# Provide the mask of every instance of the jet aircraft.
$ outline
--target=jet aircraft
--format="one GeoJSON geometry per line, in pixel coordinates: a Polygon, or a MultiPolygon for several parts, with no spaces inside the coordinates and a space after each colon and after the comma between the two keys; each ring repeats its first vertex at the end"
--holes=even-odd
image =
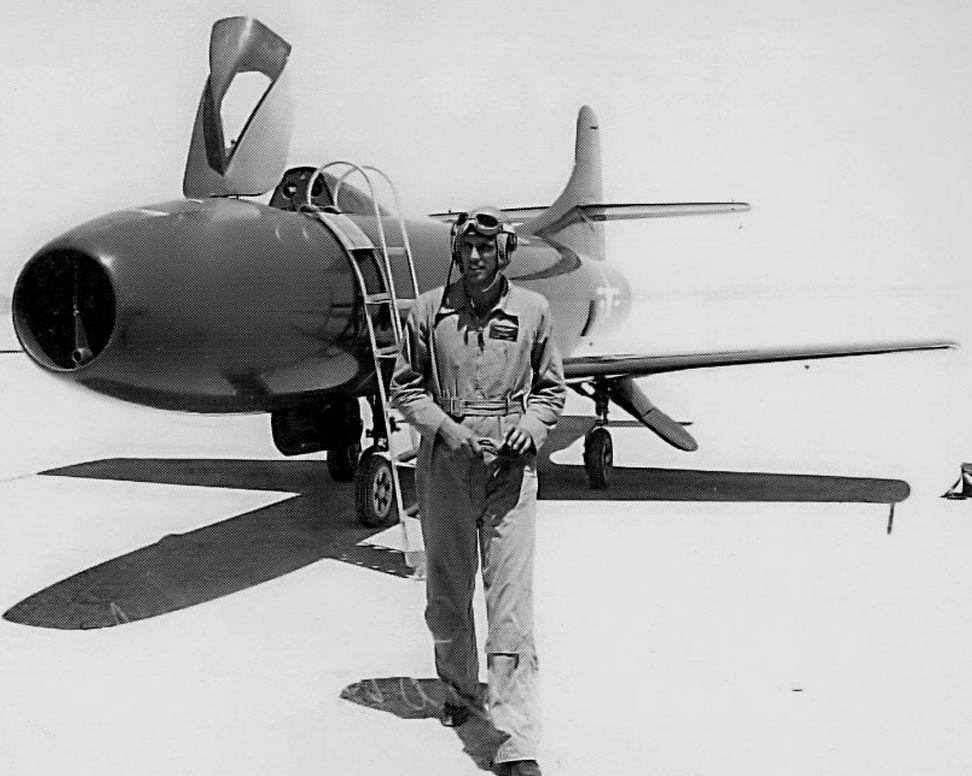
{"type": "MultiPolygon", "coordinates": [[[[383,175],[374,168],[345,163],[286,168],[292,117],[286,70],[291,45],[256,19],[232,17],[214,23],[210,44],[210,69],[197,110],[184,177],[183,198],[107,214],[54,238],[27,261],[15,285],[11,311],[17,338],[33,362],[51,374],[106,395],[147,406],[196,413],[270,413],[273,441],[285,456],[327,450],[328,470],[336,480],[354,480],[358,514],[366,525],[382,525],[394,517],[394,468],[388,446],[395,419],[387,413],[385,389],[399,341],[401,321],[417,294],[441,284],[450,261],[450,212],[407,221],[378,202],[371,183],[383,175]],[[238,74],[261,72],[270,82],[237,138],[227,139],[221,112],[223,100],[238,74]],[[372,406],[371,447],[361,453],[363,396],[372,406]],[[346,180],[353,172],[365,181],[360,189],[346,180]],[[254,199],[273,190],[267,205],[254,199]]],[[[631,289],[623,274],[605,261],[604,223],[615,220],[742,212],[750,205],[740,202],[606,204],[602,200],[599,128],[594,112],[587,105],[578,111],[573,171],[562,193],[550,206],[509,208],[504,211],[519,233],[519,246],[507,271],[511,279],[548,297],[569,386],[595,403],[595,421],[585,437],[584,461],[592,488],[607,487],[613,460],[607,413],[612,402],[675,448],[692,452],[698,445],[685,428],[651,403],[635,379],[679,370],[952,347],[948,341],[883,342],[672,354],[573,355],[584,339],[616,330],[630,313],[631,289]]]]}

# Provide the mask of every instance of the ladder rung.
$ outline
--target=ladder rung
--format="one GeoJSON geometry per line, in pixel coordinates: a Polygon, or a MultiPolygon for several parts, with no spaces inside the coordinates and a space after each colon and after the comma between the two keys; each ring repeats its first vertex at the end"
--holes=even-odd
{"type": "Polygon", "coordinates": [[[376,348],[375,352],[378,358],[397,358],[399,351],[399,347],[396,345],[391,345],[389,346],[380,346],[376,348]]]}
{"type": "Polygon", "coordinates": [[[387,293],[379,293],[377,294],[370,294],[365,297],[366,304],[387,304],[391,302],[391,295],[387,293]]]}
{"type": "Polygon", "coordinates": [[[416,468],[416,459],[405,461],[395,461],[395,465],[401,468],[407,468],[412,469],[416,468]]]}

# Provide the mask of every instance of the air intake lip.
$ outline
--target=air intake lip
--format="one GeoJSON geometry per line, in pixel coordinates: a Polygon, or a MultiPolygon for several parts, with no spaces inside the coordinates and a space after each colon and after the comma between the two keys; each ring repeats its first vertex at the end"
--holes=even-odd
{"type": "Polygon", "coordinates": [[[107,346],[115,326],[116,298],[108,272],[97,259],[83,252],[71,249],[56,249],[36,255],[23,269],[15,286],[12,304],[16,334],[27,353],[39,364],[54,371],[73,371],[82,369],[94,362],[107,346]]]}

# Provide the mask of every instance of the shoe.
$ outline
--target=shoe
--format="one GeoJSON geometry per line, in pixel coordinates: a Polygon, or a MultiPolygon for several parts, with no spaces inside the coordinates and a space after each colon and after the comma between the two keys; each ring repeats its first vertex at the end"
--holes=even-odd
{"type": "Polygon", "coordinates": [[[539,766],[536,760],[518,760],[499,763],[494,765],[494,773],[498,776],[542,776],[539,766]]]}
{"type": "Polygon", "coordinates": [[[443,726],[450,727],[458,727],[464,724],[469,718],[472,712],[468,706],[446,702],[443,706],[440,721],[443,726]]]}

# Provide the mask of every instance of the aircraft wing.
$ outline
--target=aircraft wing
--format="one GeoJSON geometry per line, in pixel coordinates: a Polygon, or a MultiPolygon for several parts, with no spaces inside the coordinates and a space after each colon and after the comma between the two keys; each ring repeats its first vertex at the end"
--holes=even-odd
{"type": "Polygon", "coordinates": [[[661,355],[626,354],[570,357],[564,359],[564,373],[568,382],[577,382],[593,378],[641,377],[654,374],[711,367],[807,360],[912,351],[947,349],[958,347],[956,342],[945,340],[879,342],[826,345],[793,346],[661,355]]]}
{"type": "Polygon", "coordinates": [[[792,346],[743,350],[661,355],[610,355],[569,357],[564,359],[564,372],[567,383],[580,394],[594,399],[597,387],[592,391],[587,382],[593,379],[600,383],[604,395],[672,446],[690,452],[698,449],[698,443],[684,427],[653,404],[635,382],[635,378],[661,373],[692,369],[866,355],[908,351],[947,349],[956,347],[958,343],[942,340],[859,343],[811,346],[792,346]]]}

